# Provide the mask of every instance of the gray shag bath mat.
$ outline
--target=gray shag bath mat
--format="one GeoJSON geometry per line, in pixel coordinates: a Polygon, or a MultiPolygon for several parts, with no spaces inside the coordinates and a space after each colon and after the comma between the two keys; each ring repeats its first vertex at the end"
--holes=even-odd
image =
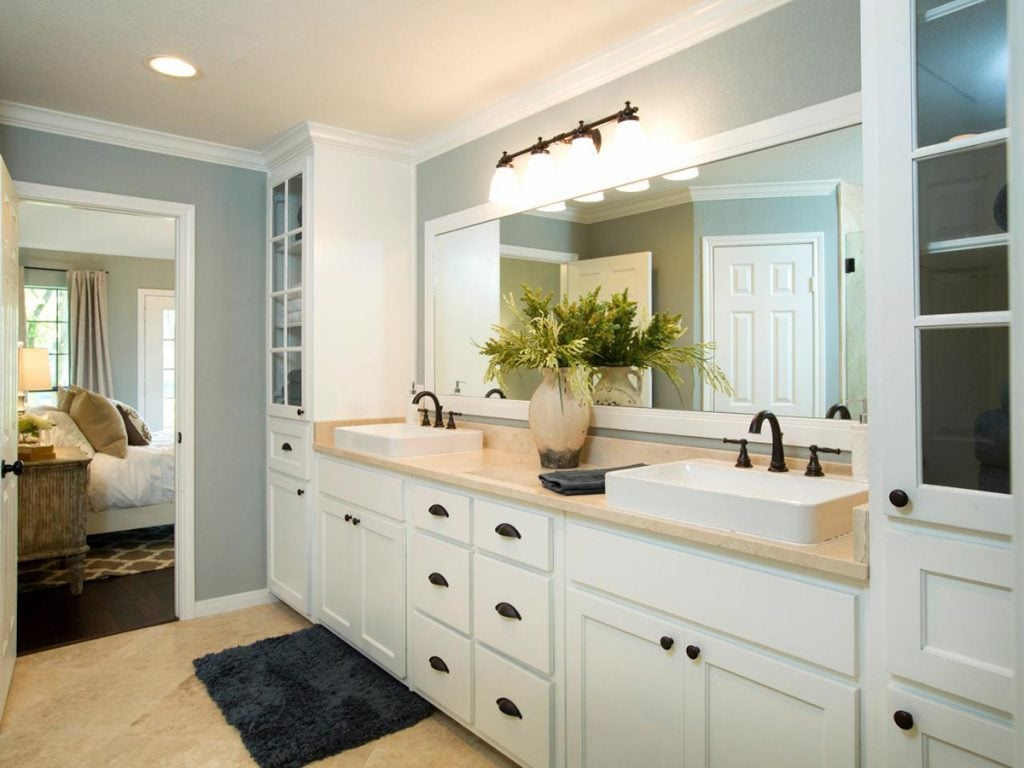
{"type": "Polygon", "coordinates": [[[238,730],[252,758],[263,768],[296,768],[414,725],[432,713],[434,707],[321,626],[316,627],[203,656],[193,661],[196,673],[228,722],[238,730]]]}

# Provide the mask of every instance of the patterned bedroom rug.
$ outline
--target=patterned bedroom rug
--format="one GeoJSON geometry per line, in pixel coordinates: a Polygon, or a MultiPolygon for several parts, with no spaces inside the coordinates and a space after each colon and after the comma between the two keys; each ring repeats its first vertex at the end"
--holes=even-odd
{"type": "Polygon", "coordinates": [[[204,656],[193,661],[197,677],[204,683],[211,698],[217,703],[228,723],[237,729],[252,758],[263,768],[297,768],[411,726],[431,714],[434,707],[320,625],[296,632],[204,656]]]}
{"type": "MultiPolygon", "coordinates": [[[[164,525],[109,533],[89,535],[87,539],[90,549],[86,554],[85,577],[86,582],[165,569],[174,567],[174,525],[164,525]]],[[[18,586],[21,592],[67,585],[68,580],[64,558],[19,562],[18,586]]]]}

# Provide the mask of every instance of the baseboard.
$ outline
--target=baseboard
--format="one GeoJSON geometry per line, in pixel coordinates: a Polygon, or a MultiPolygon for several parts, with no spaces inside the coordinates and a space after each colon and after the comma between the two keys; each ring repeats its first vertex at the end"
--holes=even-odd
{"type": "Polygon", "coordinates": [[[234,611],[242,609],[276,602],[277,598],[271,595],[268,589],[259,589],[215,598],[197,601],[194,607],[194,616],[198,618],[234,611]]]}

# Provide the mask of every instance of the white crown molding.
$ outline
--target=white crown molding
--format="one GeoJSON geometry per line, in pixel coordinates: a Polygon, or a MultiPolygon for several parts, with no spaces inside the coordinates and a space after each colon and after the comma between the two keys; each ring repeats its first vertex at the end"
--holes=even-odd
{"type": "Polygon", "coordinates": [[[263,171],[265,166],[261,153],[255,151],[148,129],[8,101],[0,99],[0,124],[8,125],[135,149],[225,165],[263,171]]]}
{"type": "Polygon", "coordinates": [[[785,4],[791,0],[706,0],[662,23],[623,41],[552,76],[535,83],[492,106],[417,141],[413,145],[415,162],[420,163],[635,71],[701,42],[785,4]]]}
{"type": "Polygon", "coordinates": [[[266,168],[272,170],[287,162],[311,147],[318,146],[329,147],[407,163],[414,163],[413,147],[410,143],[394,140],[334,127],[324,124],[307,121],[299,124],[270,144],[261,154],[266,168]]]}
{"type": "Polygon", "coordinates": [[[826,196],[833,193],[840,182],[838,179],[796,181],[691,187],[689,191],[694,202],[765,198],[826,196]]]}

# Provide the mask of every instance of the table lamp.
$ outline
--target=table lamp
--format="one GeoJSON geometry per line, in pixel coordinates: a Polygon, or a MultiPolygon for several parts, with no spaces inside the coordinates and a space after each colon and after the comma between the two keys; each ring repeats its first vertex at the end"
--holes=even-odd
{"type": "Polygon", "coordinates": [[[32,391],[51,390],[53,386],[49,358],[49,351],[44,348],[27,348],[23,347],[18,349],[18,414],[25,412],[25,393],[32,391]]]}

